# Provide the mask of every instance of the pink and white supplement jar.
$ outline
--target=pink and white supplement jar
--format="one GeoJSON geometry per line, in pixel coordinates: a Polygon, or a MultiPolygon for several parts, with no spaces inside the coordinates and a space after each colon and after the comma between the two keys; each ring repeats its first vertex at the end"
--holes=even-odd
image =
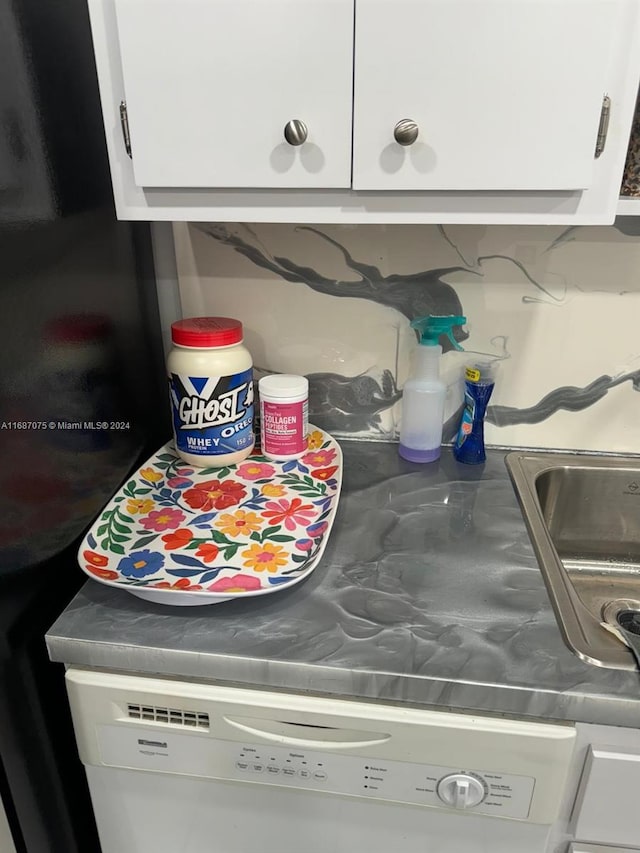
{"type": "Polygon", "coordinates": [[[285,460],[296,459],[307,451],[308,416],[308,381],[306,377],[295,375],[280,374],[267,376],[259,380],[258,387],[260,402],[261,428],[261,444],[263,456],[275,460],[285,460]]]}

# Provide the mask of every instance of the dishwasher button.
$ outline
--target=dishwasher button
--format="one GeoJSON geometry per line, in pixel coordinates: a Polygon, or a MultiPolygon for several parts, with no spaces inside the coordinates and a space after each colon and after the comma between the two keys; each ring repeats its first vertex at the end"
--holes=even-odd
{"type": "Polygon", "coordinates": [[[327,775],[325,772],[321,771],[316,771],[313,775],[313,779],[317,781],[323,781],[327,779],[327,775]]]}
{"type": "Polygon", "coordinates": [[[298,771],[298,775],[303,779],[307,779],[311,776],[310,771],[303,769],[302,769],[298,771]]]}
{"type": "Polygon", "coordinates": [[[272,765],[268,765],[266,769],[267,769],[267,773],[272,774],[279,774],[280,772],[280,768],[276,766],[272,765]]]}
{"type": "Polygon", "coordinates": [[[286,767],[282,769],[283,776],[284,775],[289,777],[297,775],[295,770],[291,768],[286,767]]]}
{"type": "Polygon", "coordinates": [[[259,773],[263,771],[264,767],[262,764],[256,764],[258,763],[251,765],[251,770],[259,773]]]}
{"type": "Polygon", "coordinates": [[[236,764],[236,768],[243,771],[247,771],[249,768],[249,764],[246,762],[241,761],[237,761],[236,764]]]}

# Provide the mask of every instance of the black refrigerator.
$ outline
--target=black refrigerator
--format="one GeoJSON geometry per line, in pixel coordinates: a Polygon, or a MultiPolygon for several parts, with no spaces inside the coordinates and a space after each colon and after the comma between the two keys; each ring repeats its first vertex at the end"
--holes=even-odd
{"type": "Polygon", "coordinates": [[[113,207],[88,18],[85,0],[0,0],[0,850],[15,853],[92,853],[99,850],[84,775],[77,759],[61,671],[47,660],[43,635],[84,580],[76,561],[77,542],[107,500],[134,467],[169,436],[169,428],[149,225],[117,222],[113,207]]]}

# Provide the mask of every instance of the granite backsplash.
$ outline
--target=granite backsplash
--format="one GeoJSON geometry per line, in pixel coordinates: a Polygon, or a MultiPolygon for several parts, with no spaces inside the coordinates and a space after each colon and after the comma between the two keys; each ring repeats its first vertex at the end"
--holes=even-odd
{"type": "Polygon", "coordinates": [[[640,453],[640,237],[625,232],[626,219],[612,227],[490,226],[346,226],[173,224],[182,315],[218,314],[241,318],[258,373],[290,372],[307,374],[311,388],[310,420],[338,436],[393,440],[397,438],[402,392],[416,338],[409,320],[427,314],[465,314],[469,323],[456,334],[466,353],[448,349],[442,358],[442,373],[448,385],[445,438],[453,436],[462,398],[461,370],[466,360],[480,355],[500,361],[498,380],[487,416],[487,444],[640,453]]]}

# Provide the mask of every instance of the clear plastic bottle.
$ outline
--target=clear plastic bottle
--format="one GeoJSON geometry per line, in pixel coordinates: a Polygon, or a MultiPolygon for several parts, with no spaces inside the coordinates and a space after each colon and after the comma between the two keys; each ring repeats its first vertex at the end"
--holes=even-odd
{"type": "Polygon", "coordinates": [[[243,331],[241,322],[232,318],[216,317],[199,317],[181,320],[172,324],[172,340],[174,345],[167,358],[173,426],[177,453],[186,463],[199,467],[219,467],[238,463],[250,454],[254,445],[253,422],[253,375],[251,354],[243,345],[243,331]]]}
{"type": "Polygon", "coordinates": [[[412,372],[403,389],[399,452],[401,457],[411,462],[426,463],[435,461],[440,457],[446,392],[446,385],[439,377],[439,363],[442,351],[439,341],[441,335],[446,334],[457,349],[461,349],[453,337],[452,328],[466,323],[466,318],[459,316],[428,316],[412,321],[411,326],[421,331],[420,344],[415,352],[412,372]]]}

